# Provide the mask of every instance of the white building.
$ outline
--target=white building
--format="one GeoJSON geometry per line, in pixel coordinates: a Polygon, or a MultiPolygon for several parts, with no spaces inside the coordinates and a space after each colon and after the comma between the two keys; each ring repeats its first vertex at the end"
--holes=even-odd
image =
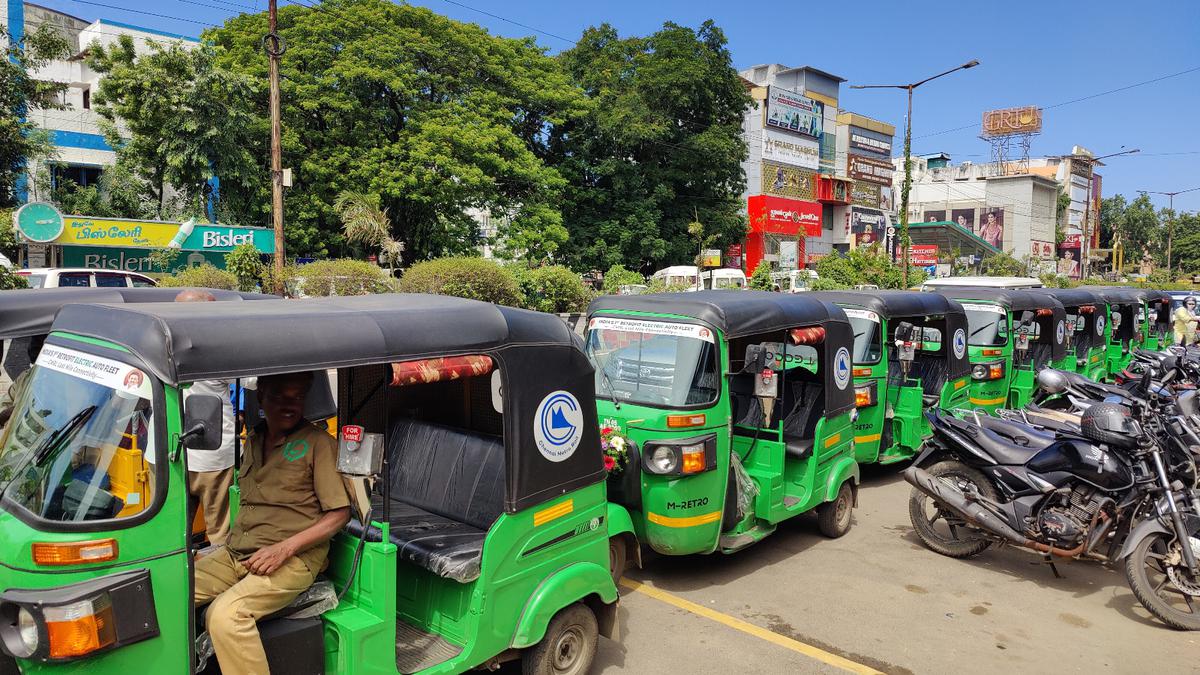
{"type": "MultiPolygon", "coordinates": [[[[57,152],[53,162],[52,179],[67,178],[81,185],[90,185],[98,179],[104,168],[115,163],[115,153],[103,136],[98,125],[99,117],[92,108],[91,100],[102,76],[89,68],[85,60],[89,49],[94,44],[107,46],[114,44],[124,35],[131,37],[139,54],[148,53],[151,42],[196,45],[200,42],[195,38],[103,19],[91,21],[31,3],[10,0],[0,3],[0,21],[16,39],[44,25],[54,26],[68,41],[72,55],[64,60],[52,62],[32,74],[37,79],[68,84],[62,100],[67,108],[58,110],[30,110],[28,118],[40,127],[49,130],[57,152]]],[[[26,194],[18,198],[47,199],[48,195],[26,194]]]]}

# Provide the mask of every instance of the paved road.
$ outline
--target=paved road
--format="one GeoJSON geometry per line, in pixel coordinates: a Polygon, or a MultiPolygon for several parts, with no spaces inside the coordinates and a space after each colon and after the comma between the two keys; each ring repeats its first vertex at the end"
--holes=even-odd
{"type": "Polygon", "coordinates": [[[1087,562],[1059,564],[1060,580],[1036,556],[1013,549],[991,550],[971,561],[951,560],[924,549],[911,531],[907,514],[908,487],[894,469],[876,469],[866,475],[853,530],[841,540],[826,540],[818,534],[814,520],[802,518],[782,526],[772,537],[736,555],[654,559],[627,577],[651,587],[651,593],[624,589],[621,642],[602,641],[595,672],[766,673],[827,673],[844,671],[798,652],[796,645],[814,647],[886,673],[1137,672],[1200,673],[1200,633],[1173,632],[1154,621],[1137,603],[1120,572],[1087,562]],[[748,633],[746,627],[786,638],[779,644],[748,633]],[[710,617],[695,613],[696,605],[707,609],[710,617]]]}

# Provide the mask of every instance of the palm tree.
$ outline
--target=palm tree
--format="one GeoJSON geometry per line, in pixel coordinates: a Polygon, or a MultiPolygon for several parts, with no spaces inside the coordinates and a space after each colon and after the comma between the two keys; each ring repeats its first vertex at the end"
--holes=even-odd
{"type": "Polygon", "coordinates": [[[380,208],[378,195],[351,191],[342,191],[335,199],[334,208],[343,222],[344,235],[348,241],[379,249],[388,264],[390,275],[394,277],[394,265],[399,259],[404,247],[402,243],[391,238],[391,225],[387,210],[380,208]]]}

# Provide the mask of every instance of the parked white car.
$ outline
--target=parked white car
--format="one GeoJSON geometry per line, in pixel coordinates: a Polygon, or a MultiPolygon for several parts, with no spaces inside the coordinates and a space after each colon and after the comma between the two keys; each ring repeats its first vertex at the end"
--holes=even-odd
{"type": "Polygon", "coordinates": [[[699,275],[699,269],[695,266],[671,266],[654,272],[651,277],[651,281],[660,280],[668,287],[687,286],[694,288],[698,287],[699,275]]]}
{"type": "Polygon", "coordinates": [[[773,272],[771,276],[772,281],[777,290],[787,293],[794,293],[803,292],[811,290],[811,282],[816,279],[819,278],[815,270],[804,269],[802,270],[796,270],[773,272]]]}
{"type": "Polygon", "coordinates": [[[25,278],[31,288],[84,287],[152,287],[157,285],[155,281],[149,277],[137,273],[120,270],[77,268],[33,268],[15,270],[16,274],[25,278]]]}

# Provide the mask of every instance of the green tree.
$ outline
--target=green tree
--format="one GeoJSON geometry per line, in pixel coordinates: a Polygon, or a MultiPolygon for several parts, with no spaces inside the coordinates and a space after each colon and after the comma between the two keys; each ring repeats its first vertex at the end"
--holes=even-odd
{"type": "Polygon", "coordinates": [[[1195,274],[1200,273],[1200,214],[1192,212],[1185,212],[1178,215],[1173,246],[1173,266],[1180,272],[1184,274],[1195,274]]]}
{"type": "Polygon", "coordinates": [[[25,35],[22,42],[16,43],[11,40],[5,26],[0,25],[0,78],[0,206],[14,206],[16,202],[16,186],[30,159],[46,154],[45,134],[38,134],[36,126],[26,118],[31,109],[61,109],[60,96],[67,89],[65,84],[35,79],[29,74],[53,60],[66,57],[69,53],[67,41],[51,25],[42,25],[25,35]]]}
{"type": "Polygon", "coordinates": [[[1123,220],[1126,209],[1128,205],[1123,195],[1117,195],[1102,199],[1099,218],[1101,248],[1111,248],[1113,243],[1113,236],[1123,220]]]}
{"type": "MultiPolygon", "coordinates": [[[[281,65],[284,166],[294,167],[296,184],[286,195],[289,249],[323,255],[344,245],[341,222],[333,208],[336,195],[347,189],[378,195],[393,224],[393,238],[404,242],[410,260],[472,251],[479,240],[478,227],[466,213],[469,208],[488,209],[509,216],[500,235],[513,250],[530,259],[550,258],[567,237],[558,205],[566,181],[544,162],[552,129],[584,111],[583,94],[568,81],[560,66],[530,39],[505,39],[491,35],[477,25],[453,21],[424,8],[378,0],[328,0],[315,9],[296,4],[279,8],[279,31],[290,47],[281,65]]],[[[266,14],[242,14],[203,36],[215,46],[218,65],[255,82],[249,150],[256,156],[267,156],[267,62],[260,43],[268,27],[266,14]]],[[[263,179],[238,196],[265,214],[269,203],[269,186],[263,179]]],[[[222,194],[229,193],[222,173],[222,194]]]]}
{"type": "MultiPolygon", "coordinates": [[[[851,288],[859,285],[868,284],[877,286],[881,289],[899,289],[904,288],[900,265],[893,261],[879,244],[869,246],[859,247],[846,254],[831,254],[818,261],[816,268],[821,284],[814,284],[814,290],[829,290],[835,288],[851,288]]],[[[927,276],[922,268],[909,265],[908,282],[912,287],[923,283],[927,276]]]]}
{"type": "Polygon", "coordinates": [[[516,307],[524,304],[524,298],[518,282],[512,272],[493,261],[470,257],[448,257],[417,263],[407,270],[399,284],[400,293],[428,293],[449,295],[516,307]]]}
{"type": "Polygon", "coordinates": [[[626,269],[623,265],[615,264],[606,271],[603,278],[603,288],[605,293],[610,294],[615,294],[619,293],[620,287],[628,285],[645,285],[645,277],[639,272],[626,269]]]}
{"type": "Polygon", "coordinates": [[[391,236],[392,226],[386,209],[380,208],[378,195],[343,190],[335,199],[334,208],[342,220],[346,240],[351,243],[361,244],[380,251],[389,268],[389,276],[394,276],[394,267],[399,262],[403,246],[391,236]]]}
{"type": "Polygon", "coordinates": [[[986,276],[1024,276],[1027,272],[1027,265],[1015,257],[1012,252],[1002,252],[984,258],[981,263],[981,273],[986,276]]]}
{"type": "Polygon", "coordinates": [[[181,254],[181,249],[167,247],[163,248],[157,249],[149,253],[148,258],[153,268],[164,274],[171,272],[181,254]]]}
{"type": "Polygon", "coordinates": [[[263,156],[251,154],[255,129],[251,112],[255,90],[247,76],[216,67],[217,50],[206,41],[196,47],[147,41],[150,51],[138,56],[133,39],[123,35],[111,46],[94,45],[89,52],[88,65],[103,76],[98,92],[93,97],[94,108],[101,117],[104,134],[134,178],[140,192],[154,205],[157,218],[202,214],[210,193],[209,180],[220,175],[222,193],[217,212],[235,222],[262,221],[264,211],[237,197],[267,178],[259,167],[263,156]],[[167,202],[172,190],[179,196],[175,203],[167,202]],[[226,194],[236,197],[226,204],[226,194]]]}
{"type": "Polygon", "coordinates": [[[620,262],[645,271],[664,265],[689,263],[695,255],[687,224],[699,220],[720,247],[743,239],[746,229],[742,199],[746,180],[740,164],[748,154],[740,125],[750,100],[732,64],[724,33],[709,20],[695,30],[669,22],[651,36],[623,38],[608,24],[586,30],[576,46],[559,57],[571,77],[592,99],[588,114],[553,130],[555,163],[571,185],[563,200],[563,212],[571,237],[564,247],[565,258],[577,269],[603,269],[620,262]]]}
{"type": "Polygon", "coordinates": [[[747,284],[750,289],[771,291],[775,289],[775,284],[771,277],[772,267],[768,261],[761,261],[757,266],[748,280],[747,284]]]}
{"type": "Polygon", "coordinates": [[[250,242],[239,245],[225,255],[225,265],[227,270],[237,278],[239,290],[249,292],[254,290],[262,274],[263,266],[260,251],[250,242]]]}
{"type": "Polygon", "coordinates": [[[1124,247],[1126,264],[1136,265],[1142,260],[1143,251],[1147,251],[1157,257],[1160,253],[1165,260],[1165,233],[1162,229],[1158,214],[1150,200],[1148,195],[1143,194],[1129,203],[1119,222],[1120,237],[1124,247]]]}
{"type": "Polygon", "coordinates": [[[159,279],[159,285],[167,287],[195,287],[228,290],[235,290],[239,284],[237,278],[231,273],[207,263],[199,266],[183,268],[173,275],[159,279]]]}
{"type": "Polygon", "coordinates": [[[135,176],[125,160],[118,160],[115,164],[105,169],[96,184],[81,187],[68,179],[61,179],[52,194],[52,200],[63,213],[100,217],[111,217],[141,219],[151,219],[157,216],[157,203],[146,191],[141,181],[135,176]]]}
{"type": "Polygon", "coordinates": [[[520,271],[516,276],[525,299],[524,306],[529,309],[552,313],[584,312],[592,294],[583,283],[579,274],[563,266],[544,266],[520,271]]]}

